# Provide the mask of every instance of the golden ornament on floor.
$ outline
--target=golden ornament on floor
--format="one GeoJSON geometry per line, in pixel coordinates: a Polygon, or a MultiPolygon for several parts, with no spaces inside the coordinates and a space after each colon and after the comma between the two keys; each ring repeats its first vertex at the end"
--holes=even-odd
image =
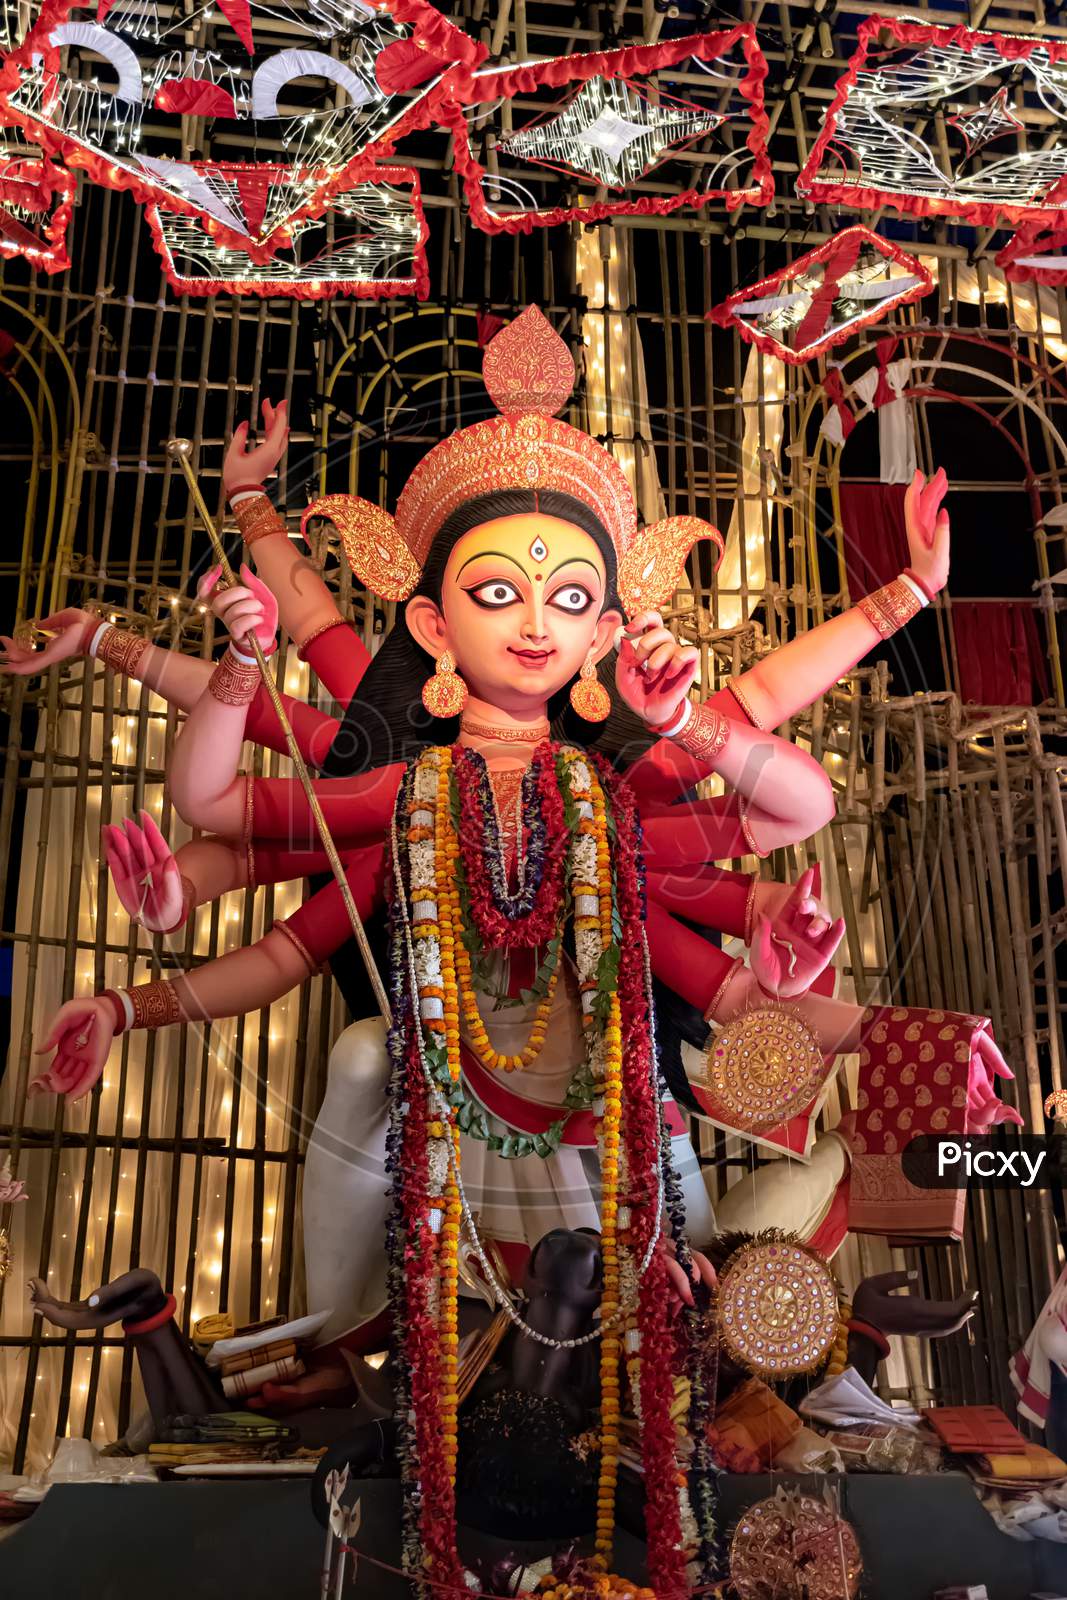
{"type": "Polygon", "coordinates": [[[755,1503],[743,1514],[735,1528],[730,1545],[730,1581],[740,1600],[852,1600],[859,1588],[863,1567],[858,1539],[852,1525],[841,1516],[835,1499],[828,1491],[825,1499],[781,1488],[775,1496],[755,1503]]]}
{"type": "MultiPolygon", "coordinates": [[[[704,1080],[698,1086],[721,1106],[720,1119],[750,1133],[773,1131],[807,1108],[816,1097],[830,1073],[814,1034],[798,1014],[784,1007],[769,1004],[742,1013],[720,1030],[707,1052],[704,1080]]],[[[703,1105],[707,1115],[716,1116],[716,1105],[703,1105]]]]}
{"type": "Polygon", "coordinates": [[[6,1231],[0,1229],[0,1283],[5,1278],[11,1267],[13,1260],[13,1256],[8,1237],[6,1231]]]}
{"type": "Polygon", "coordinates": [[[765,1379],[780,1379],[814,1371],[821,1366],[833,1346],[839,1327],[838,1285],[828,1264],[818,1253],[787,1235],[773,1233],[757,1237],[732,1253],[719,1276],[718,1309],[720,1335],[725,1350],[733,1361],[765,1379]]]}
{"type": "Polygon", "coordinates": [[[571,686],[569,696],[571,706],[578,715],[588,722],[601,722],[607,718],[611,709],[610,695],[597,676],[596,665],[590,654],[583,665],[579,677],[571,686]]]}
{"type": "Polygon", "coordinates": [[[466,685],[456,671],[455,657],[447,649],[437,660],[435,673],[423,686],[421,697],[425,707],[430,714],[439,718],[450,718],[460,714],[467,702],[468,692],[466,685]]]}

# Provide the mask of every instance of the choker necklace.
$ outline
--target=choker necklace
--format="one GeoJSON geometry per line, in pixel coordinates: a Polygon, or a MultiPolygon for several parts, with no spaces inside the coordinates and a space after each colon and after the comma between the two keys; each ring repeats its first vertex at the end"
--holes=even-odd
{"type": "Polygon", "coordinates": [[[547,719],[531,727],[525,728],[494,724],[480,721],[464,716],[461,720],[461,733],[480,739],[490,739],[508,743],[540,743],[549,737],[550,725],[547,719]]]}

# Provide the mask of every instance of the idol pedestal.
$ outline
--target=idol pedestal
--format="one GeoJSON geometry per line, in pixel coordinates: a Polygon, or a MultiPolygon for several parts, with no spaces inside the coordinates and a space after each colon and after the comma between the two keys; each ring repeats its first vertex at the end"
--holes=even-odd
{"type": "MultiPolygon", "coordinates": [[[[310,1509],[307,1479],[278,1481],[173,1481],[157,1485],[57,1485],[30,1519],[0,1542],[0,1594],[13,1600],[52,1600],[65,1593],[89,1600],[130,1600],[133,1596],[180,1600],[317,1600],[325,1537],[310,1509]]],[[[941,1587],[985,1583],[991,1600],[1029,1600],[1034,1592],[1067,1597],[1067,1547],[1040,1541],[1021,1543],[1002,1535],[979,1504],[967,1479],[959,1476],[908,1477],[854,1475],[840,1481],[843,1510],[857,1529],[865,1561],[864,1600],[928,1600],[941,1587]]],[[[357,1546],[368,1555],[395,1567],[398,1563],[399,1487],[394,1481],[374,1480],[361,1484],[363,1517],[357,1546]]],[[[720,1525],[730,1527],[746,1507],[787,1481],[820,1490],[826,1480],[777,1475],[720,1478],[720,1525]]],[[[364,1600],[407,1600],[407,1584],[366,1559],[361,1561],[356,1590],[364,1600]]],[[[644,1581],[642,1545],[622,1533],[617,1543],[616,1568],[637,1582],[644,1581]]],[[[492,1558],[516,1546],[481,1535],[463,1535],[460,1550],[468,1561],[475,1553],[492,1558]]],[[[515,1551],[533,1561],[544,1548],[529,1546],[515,1551]]]]}

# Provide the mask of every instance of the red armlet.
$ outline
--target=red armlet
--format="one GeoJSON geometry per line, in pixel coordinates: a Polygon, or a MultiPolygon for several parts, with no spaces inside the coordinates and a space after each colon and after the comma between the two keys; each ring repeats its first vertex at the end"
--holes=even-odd
{"type": "Polygon", "coordinates": [[[135,1337],[155,1331],[163,1326],[174,1317],[176,1309],[176,1301],[173,1294],[168,1294],[163,1308],[153,1315],[139,1322],[123,1321],[123,1330],[127,1337],[135,1337]]]}
{"type": "Polygon", "coordinates": [[[861,1319],[854,1318],[849,1320],[847,1327],[850,1332],[854,1332],[870,1340],[880,1352],[882,1359],[887,1358],[892,1350],[889,1341],[881,1330],[861,1319]]]}

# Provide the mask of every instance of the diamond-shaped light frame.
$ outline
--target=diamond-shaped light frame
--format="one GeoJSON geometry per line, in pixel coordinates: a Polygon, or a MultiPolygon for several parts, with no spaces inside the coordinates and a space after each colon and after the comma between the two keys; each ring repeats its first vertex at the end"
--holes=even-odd
{"type": "Polygon", "coordinates": [[[728,296],[708,316],[722,327],[734,327],[747,342],[789,364],[800,366],[885,318],[890,311],[922,297],[934,287],[930,273],[917,258],[862,225],[852,226],[773,274],[728,296]]]}
{"type": "Polygon", "coordinates": [[[474,71],[462,92],[458,87],[440,113],[453,132],[456,163],[476,226],[490,233],[519,233],[576,219],[592,223],[615,215],[668,214],[682,207],[769,205],[775,191],[766,144],[768,123],[762,96],[767,67],[751,23],[728,29],[612,51],[474,71]],[[548,178],[547,204],[531,185],[543,189],[548,178]],[[717,143],[710,153],[700,147],[710,137],[717,143]],[[655,124],[664,124],[664,139],[655,137],[655,124]]]}

